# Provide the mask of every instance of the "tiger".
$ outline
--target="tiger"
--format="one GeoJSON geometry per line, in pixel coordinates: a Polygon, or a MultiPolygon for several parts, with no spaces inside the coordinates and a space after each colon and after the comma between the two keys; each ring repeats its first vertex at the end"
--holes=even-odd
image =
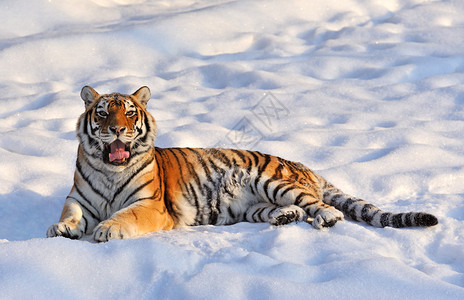
{"type": "Polygon", "coordinates": [[[157,125],[154,118],[147,110],[147,104],[151,96],[150,88],[143,86],[132,94],[111,93],[101,95],[88,85],[81,89],[80,95],[85,104],[85,111],[79,117],[76,128],[78,146],[73,185],[65,201],[59,221],[48,228],[47,237],[63,237],[74,239],[90,236],[97,242],[106,242],[113,239],[124,239],[133,238],[160,230],[169,230],[186,226],[209,225],[228,225],[240,222],[266,222],[276,226],[304,221],[319,229],[331,227],[346,218],[376,227],[429,227],[439,223],[434,215],[422,212],[393,213],[384,211],[361,199],[349,196],[301,163],[289,161],[279,157],[249,150],[214,148],[155,148],[157,125]]]}

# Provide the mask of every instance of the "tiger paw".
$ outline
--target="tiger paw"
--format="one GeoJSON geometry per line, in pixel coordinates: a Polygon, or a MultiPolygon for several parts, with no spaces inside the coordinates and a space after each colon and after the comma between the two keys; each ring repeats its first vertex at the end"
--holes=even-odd
{"type": "Polygon", "coordinates": [[[344,220],[344,216],[342,212],[337,210],[334,208],[328,208],[320,211],[318,213],[312,222],[313,227],[317,229],[320,229],[326,227],[331,227],[335,225],[337,221],[344,220]]]}
{"type": "Polygon", "coordinates": [[[77,224],[70,222],[59,222],[57,223],[52,225],[48,228],[47,232],[47,236],[48,238],[61,236],[72,239],[78,239],[82,237],[83,233],[83,232],[77,225],[77,224]]]}
{"type": "Polygon", "coordinates": [[[106,242],[112,239],[126,239],[135,236],[135,235],[127,224],[123,224],[116,221],[110,219],[102,222],[96,226],[93,232],[93,239],[98,242],[106,242]]]}
{"type": "Polygon", "coordinates": [[[269,222],[270,224],[279,226],[280,225],[285,225],[290,223],[294,221],[302,221],[305,215],[305,211],[301,208],[295,205],[290,205],[290,206],[278,208],[275,212],[271,214],[269,222]]]}

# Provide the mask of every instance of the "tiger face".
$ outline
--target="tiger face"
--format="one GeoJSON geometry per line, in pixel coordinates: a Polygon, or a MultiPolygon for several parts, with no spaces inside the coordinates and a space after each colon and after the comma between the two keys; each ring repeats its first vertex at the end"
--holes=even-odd
{"type": "Polygon", "coordinates": [[[85,153],[94,159],[99,160],[108,168],[115,170],[121,170],[125,167],[131,164],[133,159],[153,145],[156,134],[156,124],[152,116],[146,112],[146,105],[150,97],[150,92],[148,87],[143,87],[131,95],[127,95],[116,93],[100,95],[91,87],[85,86],[81,92],[81,97],[84,101],[86,106],[86,111],[81,116],[78,123],[78,137],[85,153]]]}

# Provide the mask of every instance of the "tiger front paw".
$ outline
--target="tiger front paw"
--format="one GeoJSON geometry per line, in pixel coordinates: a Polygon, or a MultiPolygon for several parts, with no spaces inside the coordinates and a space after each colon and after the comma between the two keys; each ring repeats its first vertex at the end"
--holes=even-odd
{"type": "Polygon", "coordinates": [[[71,222],[67,222],[66,221],[62,222],[59,222],[50,226],[47,231],[47,237],[49,238],[54,237],[61,236],[72,239],[79,239],[83,236],[83,231],[79,228],[77,224],[71,222]]]}
{"type": "Polygon", "coordinates": [[[130,238],[136,235],[127,224],[124,224],[110,219],[102,222],[94,229],[93,234],[93,239],[98,242],[106,242],[112,239],[125,239],[130,238]]]}
{"type": "Polygon", "coordinates": [[[344,220],[344,216],[342,212],[333,208],[326,208],[328,209],[321,210],[316,216],[312,222],[313,227],[317,229],[320,229],[326,227],[331,227],[335,225],[337,221],[344,220]]]}

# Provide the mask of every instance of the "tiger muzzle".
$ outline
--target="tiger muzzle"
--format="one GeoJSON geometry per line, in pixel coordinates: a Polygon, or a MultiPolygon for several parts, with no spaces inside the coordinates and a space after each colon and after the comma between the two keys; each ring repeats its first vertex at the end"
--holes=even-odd
{"type": "Polygon", "coordinates": [[[104,156],[105,163],[106,162],[115,165],[122,165],[127,163],[130,157],[130,155],[129,146],[125,144],[117,138],[116,140],[105,147],[104,156]]]}

